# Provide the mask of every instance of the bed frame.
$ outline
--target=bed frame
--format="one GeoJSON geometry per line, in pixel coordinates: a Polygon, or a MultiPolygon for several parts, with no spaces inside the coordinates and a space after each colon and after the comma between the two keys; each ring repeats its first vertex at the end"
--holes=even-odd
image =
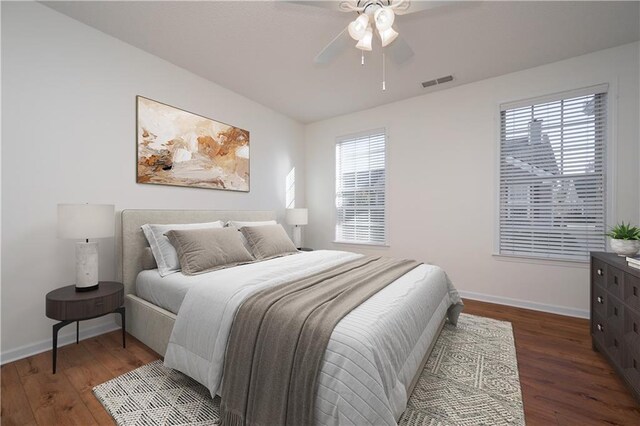
{"type": "Polygon", "coordinates": [[[117,258],[119,263],[118,268],[120,279],[124,285],[125,299],[125,304],[127,315],[126,328],[128,332],[160,355],[164,356],[176,318],[175,314],[140,298],[136,294],[135,284],[137,275],[143,270],[143,260],[146,249],[149,245],[141,229],[142,225],[147,223],[160,224],[213,222],[218,220],[227,221],[231,220],[242,221],[261,221],[277,219],[274,211],[237,211],[203,210],[123,210],[119,216],[118,224],[119,230],[116,234],[118,239],[117,244],[119,251],[117,258]]]}
{"type": "MultiPolygon", "coordinates": [[[[120,278],[124,285],[126,313],[127,312],[126,330],[132,335],[163,357],[166,352],[169,340],[176,318],[175,314],[138,297],[135,291],[135,284],[137,276],[143,269],[143,259],[148,243],[141,229],[142,225],[148,223],[160,224],[209,222],[219,220],[256,221],[275,220],[277,215],[272,211],[225,211],[203,210],[123,210],[119,216],[118,225],[120,232],[116,232],[118,250],[118,270],[121,274],[120,278]]],[[[409,396],[411,394],[438,338],[434,338],[423,359],[421,365],[407,390],[409,396]]],[[[445,322],[445,318],[440,323],[436,336],[440,334],[445,322]]]]}

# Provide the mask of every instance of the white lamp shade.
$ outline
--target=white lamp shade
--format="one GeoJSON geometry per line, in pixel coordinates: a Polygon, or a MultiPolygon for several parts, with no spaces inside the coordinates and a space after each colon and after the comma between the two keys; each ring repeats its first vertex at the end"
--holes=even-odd
{"type": "Polygon", "coordinates": [[[69,239],[105,238],[114,236],[114,205],[82,204],[58,204],[58,238],[69,239]]]}
{"type": "Polygon", "coordinates": [[[308,225],[308,212],[306,208],[292,208],[290,209],[286,209],[286,217],[285,219],[288,225],[308,225]]]}
{"type": "Polygon", "coordinates": [[[371,51],[372,49],[372,41],[373,33],[371,27],[369,26],[366,31],[364,37],[357,43],[356,48],[366,51],[371,51]]]}
{"type": "Polygon", "coordinates": [[[348,31],[350,36],[355,40],[359,41],[365,36],[366,30],[369,24],[369,16],[365,14],[361,14],[358,18],[351,22],[348,26],[348,31]]]}
{"type": "Polygon", "coordinates": [[[380,39],[381,37],[382,46],[385,47],[389,45],[391,43],[397,38],[399,34],[392,28],[388,28],[387,30],[383,31],[379,31],[380,39]]]}
{"type": "Polygon", "coordinates": [[[392,9],[381,7],[374,13],[374,21],[378,30],[383,31],[389,29],[393,25],[395,18],[395,14],[392,9]]]}

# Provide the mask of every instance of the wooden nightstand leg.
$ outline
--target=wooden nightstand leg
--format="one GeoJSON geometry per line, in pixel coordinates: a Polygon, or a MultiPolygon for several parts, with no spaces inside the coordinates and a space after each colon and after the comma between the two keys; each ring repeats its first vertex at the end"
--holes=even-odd
{"type": "Polygon", "coordinates": [[[76,321],[76,344],[79,344],[79,321],[76,321]]]}
{"type": "Polygon", "coordinates": [[[125,339],[126,331],[126,318],[125,307],[123,306],[116,309],[115,312],[120,314],[121,315],[121,319],[122,335],[123,348],[126,348],[126,343],[125,339]]]}
{"type": "Polygon", "coordinates": [[[57,350],[58,333],[61,328],[73,322],[74,321],[62,321],[52,326],[53,336],[52,359],[53,373],[54,375],[56,372],[57,350]]]}

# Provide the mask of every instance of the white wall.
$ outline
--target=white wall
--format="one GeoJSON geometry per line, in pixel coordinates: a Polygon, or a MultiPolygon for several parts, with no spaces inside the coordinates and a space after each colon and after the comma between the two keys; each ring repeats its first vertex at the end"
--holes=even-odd
{"type": "Polygon", "coordinates": [[[310,225],[305,228],[306,244],[312,247],[344,249],[417,259],[441,265],[450,275],[455,285],[468,296],[581,316],[588,315],[589,271],[585,264],[544,261],[525,261],[493,256],[496,209],[499,104],[603,83],[610,83],[610,128],[609,152],[615,156],[609,177],[613,182],[615,202],[612,220],[640,221],[639,148],[639,43],[634,43],[511,74],[506,75],[311,124],[306,127],[306,190],[310,225]],[[388,182],[389,248],[334,244],[334,146],[336,136],[386,126],[388,138],[388,182]]]}
{"type": "MultiPolygon", "coordinates": [[[[45,295],[49,290],[74,283],[74,242],[56,239],[56,204],[61,203],[114,203],[117,210],[127,208],[231,209],[273,209],[284,214],[286,173],[295,165],[298,176],[298,200],[303,201],[303,126],[293,120],[208,81],[36,3],[2,2],[2,265],[2,362],[49,348],[52,321],[45,318],[45,295]],[[138,94],[244,128],[251,132],[251,192],[247,193],[136,184],[135,99],[138,94]]],[[[114,240],[100,240],[100,279],[115,279],[115,255],[114,240]]],[[[80,324],[82,328],[100,331],[113,324],[112,317],[80,324]]],[[[74,326],[60,331],[70,339],[74,326]]]]}

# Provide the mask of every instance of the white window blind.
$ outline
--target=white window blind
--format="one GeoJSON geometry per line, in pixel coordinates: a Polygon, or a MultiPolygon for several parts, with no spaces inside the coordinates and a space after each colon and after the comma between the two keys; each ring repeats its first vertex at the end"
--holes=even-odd
{"type": "Polygon", "coordinates": [[[590,251],[605,251],[605,156],[607,96],[606,87],[585,92],[567,94],[530,103],[501,107],[499,242],[499,254],[567,260],[586,261],[590,251]]]}
{"type": "Polygon", "coordinates": [[[359,135],[339,138],[336,147],[336,241],[343,242],[369,244],[386,244],[386,159],[385,149],[386,139],[384,130],[378,130],[359,135]]]}

